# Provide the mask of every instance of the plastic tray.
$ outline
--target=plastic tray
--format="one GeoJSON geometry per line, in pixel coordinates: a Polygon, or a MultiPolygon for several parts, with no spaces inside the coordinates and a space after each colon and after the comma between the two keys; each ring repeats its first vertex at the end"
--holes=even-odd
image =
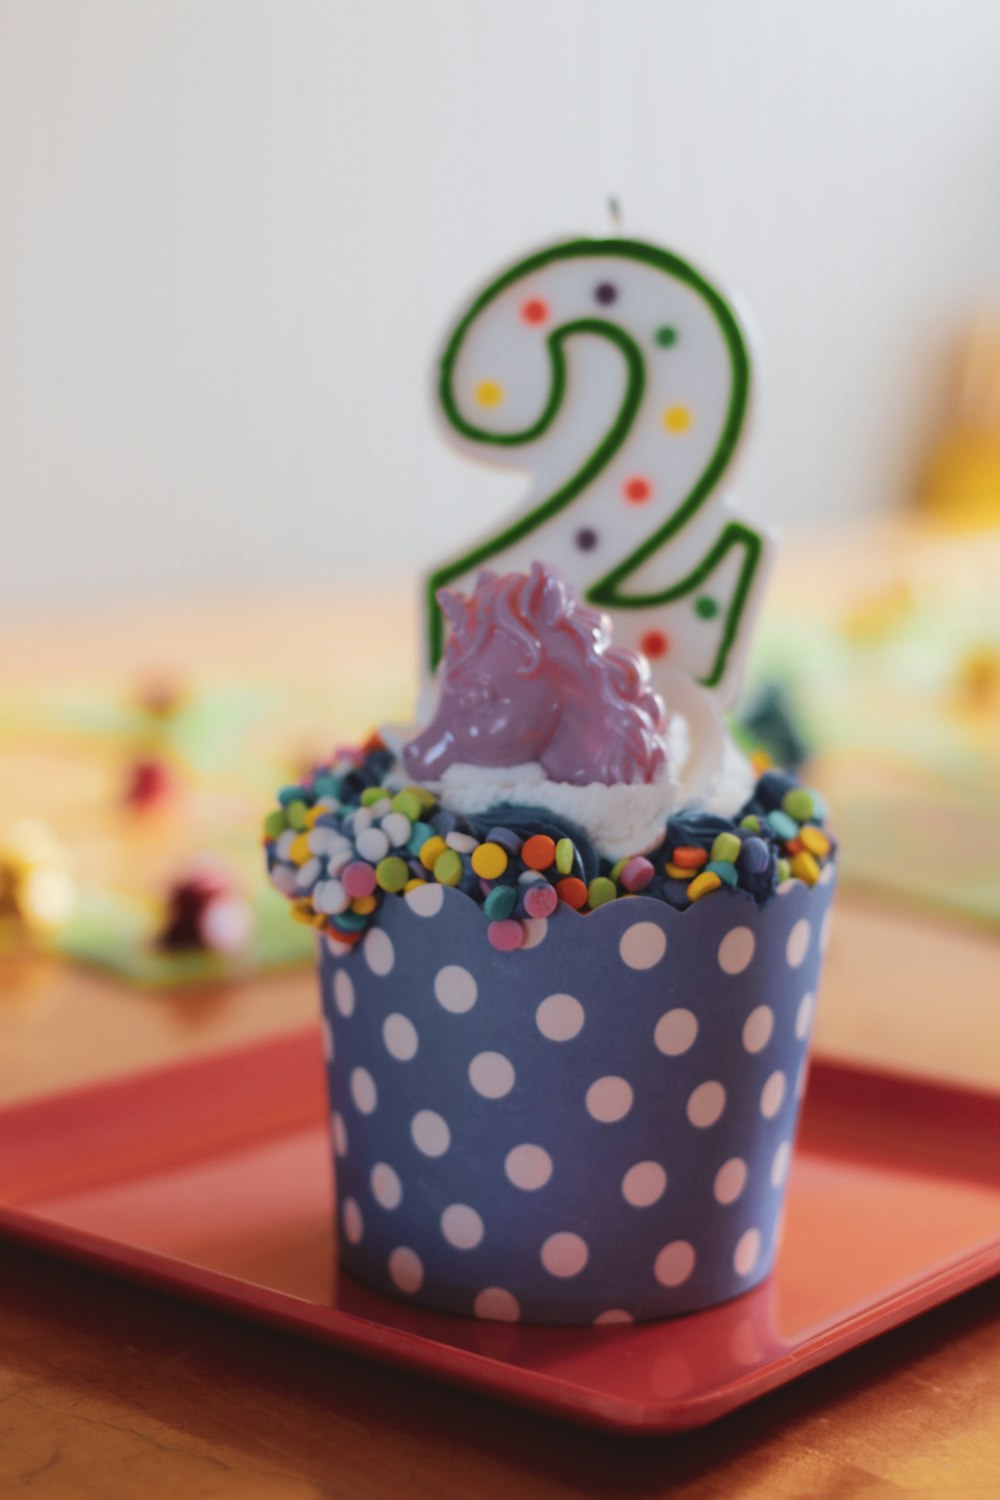
{"type": "Polygon", "coordinates": [[[485,1323],[425,1311],[378,1295],[338,1269],[332,1228],[329,1131],[319,1033],[313,1027],[236,1051],[0,1111],[0,1231],[23,1242],[367,1356],[589,1425],[632,1432],[660,1433],[704,1424],[1000,1271],[1000,1098],[818,1062],[813,1066],[791,1177],[783,1247],[772,1279],[744,1297],[702,1313],[656,1323],[574,1330],[485,1323]]]}

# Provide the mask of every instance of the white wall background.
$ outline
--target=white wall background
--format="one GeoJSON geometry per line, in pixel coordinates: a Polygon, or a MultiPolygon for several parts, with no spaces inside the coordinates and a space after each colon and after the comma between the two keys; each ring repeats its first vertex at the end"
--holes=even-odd
{"type": "Polygon", "coordinates": [[[0,603],[11,607],[331,579],[360,568],[397,572],[421,567],[492,523],[517,494],[517,482],[461,460],[442,445],[430,421],[425,379],[431,354],[460,297],[501,263],[566,231],[604,232],[607,192],[621,196],[628,230],[685,252],[746,297],[765,336],[766,374],[741,489],[747,504],[772,519],[849,513],[895,500],[909,475],[954,329],[981,304],[1000,301],[1000,3],[972,0],[282,0],[0,0],[0,603]]]}

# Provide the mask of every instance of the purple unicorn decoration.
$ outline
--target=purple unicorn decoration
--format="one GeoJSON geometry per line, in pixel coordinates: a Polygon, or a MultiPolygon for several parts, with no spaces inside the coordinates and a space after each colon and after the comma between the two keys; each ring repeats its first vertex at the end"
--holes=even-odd
{"type": "Polygon", "coordinates": [[[415,780],[437,780],[452,763],[502,767],[539,761],[549,780],[581,785],[653,782],[666,764],[664,702],[651,690],[648,666],[640,654],[611,646],[608,619],[574,599],[561,575],[545,564],[534,562],[528,575],[481,573],[471,598],[443,589],[436,598],[451,627],[439,676],[440,697],[436,714],[427,728],[403,748],[405,770],[415,780]]]}

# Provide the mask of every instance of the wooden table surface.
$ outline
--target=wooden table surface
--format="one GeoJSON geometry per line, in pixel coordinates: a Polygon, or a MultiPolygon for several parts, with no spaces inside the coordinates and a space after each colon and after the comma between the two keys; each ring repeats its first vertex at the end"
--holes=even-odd
{"type": "MultiPolygon", "coordinates": [[[[396,1372],[9,1246],[0,1246],[0,1495],[118,1500],[217,1497],[389,1497],[568,1496],[685,1497],[1000,1496],[1000,1283],[980,1288],[697,1434],[654,1440],[602,1436],[396,1372]]],[[[838,902],[817,1024],[821,1052],[1000,1089],[1000,947],[988,934],[892,910],[844,893],[838,902]]],[[[294,1026],[312,1013],[313,987],[307,974],[214,991],[137,996],[103,978],[34,959],[8,963],[0,975],[0,1102],[23,1098],[294,1026]]],[[[126,673],[143,659],[134,635],[92,627],[88,639],[110,669],[126,673]]],[[[213,637],[244,663],[263,632],[245,610],[213,637]]],[[[69,649],[57,627],[37,634],[29,660],[50,665],[69,649]]],[[[199,650],[211,626],[202,614],[189,635],[199,650]]],[[[183,642],[183,628],[170,637],[175,657],[183,642]]],[[[290,635],[298,628],[293,610],[283,616],[290,635]]]]}

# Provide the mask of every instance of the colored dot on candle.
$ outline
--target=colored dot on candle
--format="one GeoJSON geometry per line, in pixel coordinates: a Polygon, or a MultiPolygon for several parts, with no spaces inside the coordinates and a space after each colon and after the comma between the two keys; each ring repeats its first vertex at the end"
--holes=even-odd
{"type": "Polygon", "coordinates": [[[577,532],[574,539],[578,548],[585,551],[591,550],[597,545],[598,537],[597,532],[590,528],[583,528],[577,532]]]}
{"type": "Polygon", "coordinates": [[[595,300],[602,305],[608,305],[612,303],[617,299],[618,293],[617,287],[613,284],[609,282],[602,282],[595,287],[594,292],[595,300]]]}
{"type": "Polygon", "coordinates": [[[653,630],[645,633],[639,643],[641,652],[648,658],[652,660],[660,658],[666,655],[670,647],[669,638],[662,631],[653,630]]]}
{"type": "Polygon", "coordinates": [[[649,499],[652,492],[652,486],[648,480],[641,476],[633,476],[626,480],[622,487],[624,496],[629,501],[635,503],[641,503],[649,499]]]}
{"type": "Polygon", "coordinates": [[[542,324],[549,316],[549,306],[543,299],[533,298],[524,302],[521,308],[521,316],[524,322],[533,325],[542,324]]]}
{"type": "Polygon", "coordinates": [[[692,422],[692,414],[689,408],[679,405],[671,405],[664,410],[662,419],[664,427],[671,433],[682,433],[688,430],[692,422]]]}
{"type": "Polygon", "coordinates": [[[500,404],[504,397],[503,387],[496,381],[487,379],[480,382],[475,389],[475,400],[482,407],[491,408],[500,404]]]}
{"type": "Polygon", "coordinates": [[[702,619],[708,620],[716,616],[719,610],[719,606],[716,600],[708,596],[700,596],[695,603],[695,610],[697,615],[702,619]]]}
{"type": "Polygon", "coordinates": [[[654,335],[654,340],[657,345],[661,347],[669,347],[676,343],[678,338],[677,330],[671,326],[666,325],[658,328],[654,335]]]}

